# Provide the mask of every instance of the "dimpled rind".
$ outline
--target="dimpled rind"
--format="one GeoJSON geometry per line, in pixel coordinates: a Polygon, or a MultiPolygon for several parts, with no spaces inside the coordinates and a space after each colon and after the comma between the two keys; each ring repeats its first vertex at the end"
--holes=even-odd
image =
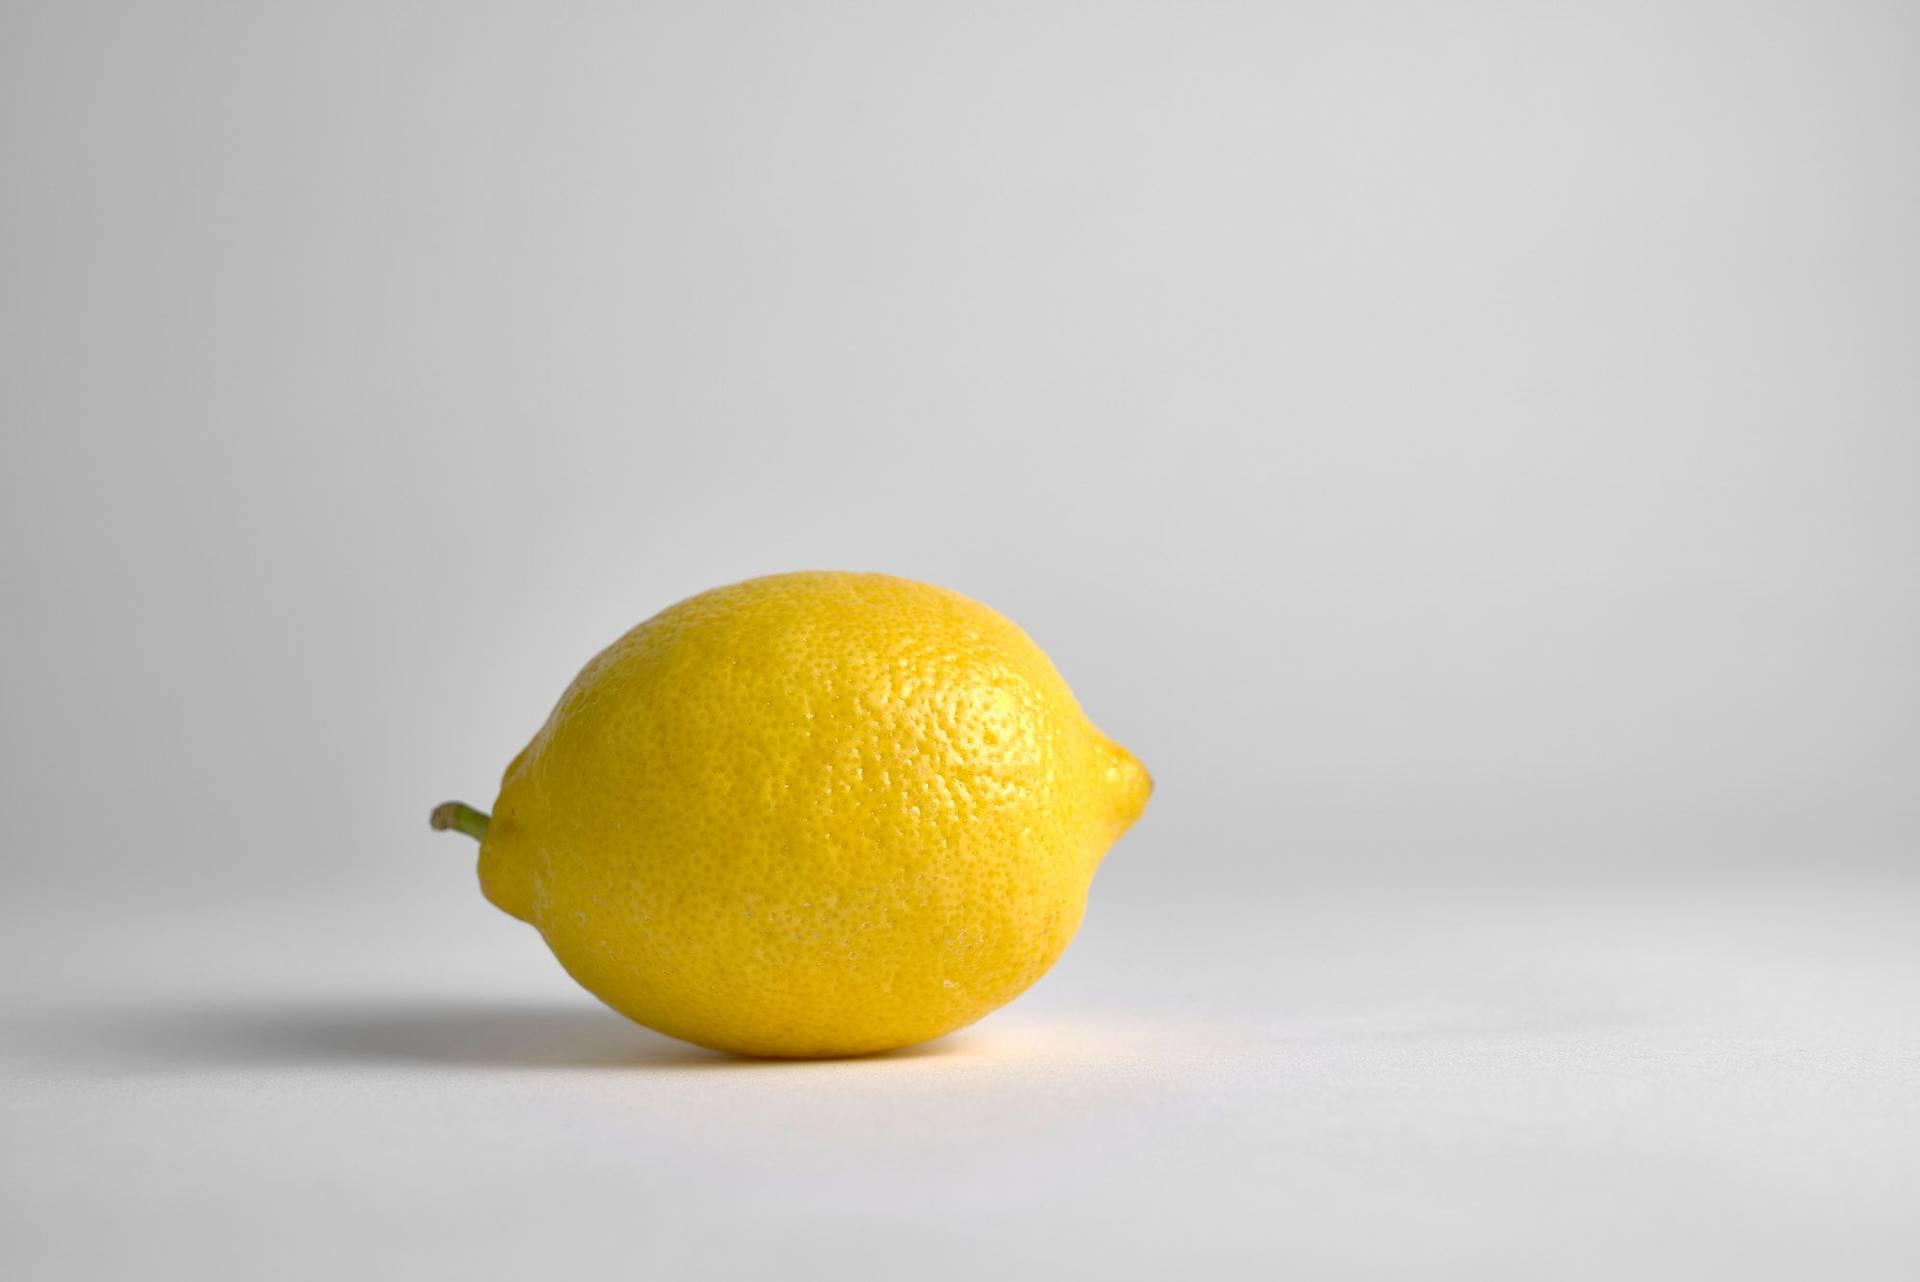
{"type": "Polygon", "coordinates": [[[509,766],[481,852],[481,885],[495,904],[537,926],[566,970],[597,997],[641,1024],[701,1045],[751,1056],[807,1057],[863,1054],[925,1041],[977,1020],[1025,990],[1057,960],[1078,927],[1091,878],[1107,847],[1142,813],[1152,784],[1137,760],[1094,728],[1045,654],[1010,620],[950,590],[883,575],[815,571],[767,577],[709,591],[673,606],[632,630],[586,665],[528,747],[509,766]]]}

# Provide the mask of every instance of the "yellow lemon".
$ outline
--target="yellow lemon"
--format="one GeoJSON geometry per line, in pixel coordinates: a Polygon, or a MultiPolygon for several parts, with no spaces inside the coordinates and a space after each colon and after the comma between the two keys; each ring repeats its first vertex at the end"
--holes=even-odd
{"type": "Polygon", "coordinates": [[[760,578],[691,597],[636,627],[586,665],[527,748],[509,765],[491,818],[454,802],[435,811],[435,824],[480,836],[480,886],[493,904],[537,927],[567,972],[597,997],[641,1024],[704,1046],[753,1056],[806,1057],[870,1053],[931,1039],[981,1018],[1031,986],[1059,957],[1079,925],[1091,879],[1107,848],[1143,811],[1152,783],[1140,763],[1091,724],[1048,657],[1009,619],[950,590],[885,575],[813,571],[760,578]]]}

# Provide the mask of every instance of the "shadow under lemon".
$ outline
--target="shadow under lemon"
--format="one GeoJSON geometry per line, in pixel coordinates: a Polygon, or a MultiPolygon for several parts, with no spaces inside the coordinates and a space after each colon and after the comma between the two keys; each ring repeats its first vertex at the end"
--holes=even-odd
{"type": "Polygon", "coordinates": [[[927,1043],[868,1056],[817,1060],[747,1059],[701,1048],[646,1029],[609,1010],[593,1005],[414,1000],[277,1004],[251,1001],[160,1004],[62,1012],[39,1022],[37,1046],[50,1061],[76,1066],[109,1055],[117,1067],[189,1072],[242,1068],[306,1069],[399,1066],[486,1069],[800,1070],[835,1066],[968,1063],[983,1064],[1099,1059],[1146,1032],[1081,1017],[992,1019],[927,1043]]]}

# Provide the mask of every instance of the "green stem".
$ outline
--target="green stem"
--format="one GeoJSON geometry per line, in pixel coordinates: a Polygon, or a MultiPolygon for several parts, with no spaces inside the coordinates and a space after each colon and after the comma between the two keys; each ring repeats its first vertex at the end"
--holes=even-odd
{"type": "Polygon", "coordinates": [[[452,830],[458,831],[478,840],[483,839],[490,822],[490,815],[460,802],[449,801],[441,804],[432,811],[430,820],[432,828],[437,831],[452,830]]]}

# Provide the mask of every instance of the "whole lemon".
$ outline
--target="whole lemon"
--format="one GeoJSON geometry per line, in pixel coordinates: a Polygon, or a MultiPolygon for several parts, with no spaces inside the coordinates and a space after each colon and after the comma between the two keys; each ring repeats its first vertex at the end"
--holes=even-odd
{"type": "Polygon", "coordinates": [[[670,607],[629,632],[585,666],[530,744],[508,766],[492,818],[452,802],[435,812],[435,824],[480,835],[480,886],[493,904],[538,928],[565,969],[595,996],[641,1024],[706,1047],[761,1057],[847,1056],[915,1044],[969,1024],[1014,998],[1050,968],[1076,932],[1093,873],[1112,842],[1143,812],[1152,784],[1141,764],[1092,725],[1048,657],[1009,619],[950,590],[881,574],[811,572],[771,576],[709,591],[670,607]]]}

